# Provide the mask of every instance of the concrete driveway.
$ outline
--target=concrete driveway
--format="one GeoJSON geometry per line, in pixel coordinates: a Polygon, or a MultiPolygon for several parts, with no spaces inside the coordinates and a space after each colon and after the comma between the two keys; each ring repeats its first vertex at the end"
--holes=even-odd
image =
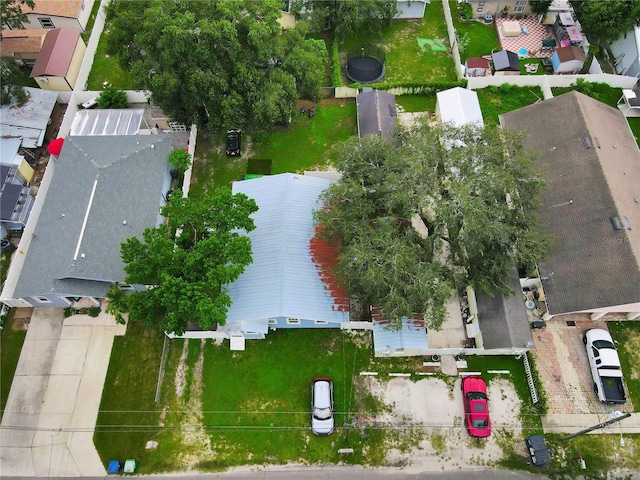
{"type": "Polygon", "coordinates": [[[93,444],[93,436],[114,337],[125,333],[126,326],[116,324],[112,317],[102,312],[97,319],[78,314],[64,320],[62,308],[39,307],[34,309],[9,395],[0,430],[0,472],[5,476],[38,477],[42,476],[73,477],[106,475],[106,470],[93,444]]]}
{"type": "Polygon", "coordinates": [[[615,410],[633,412],[633,406],[629,400],[625,405],[608,406],[599,402],[592,388],[593,382],[585,349],[582,338],[585,331],[594,328],[607,328],[605,321],[591,321],[588,314],[563,315],[561,319],[548,321],[545,329],[532,331],[536,348],[534,354],[538,371],[546,392],[548,409],[548,414],[609,414],[615,410]]]}

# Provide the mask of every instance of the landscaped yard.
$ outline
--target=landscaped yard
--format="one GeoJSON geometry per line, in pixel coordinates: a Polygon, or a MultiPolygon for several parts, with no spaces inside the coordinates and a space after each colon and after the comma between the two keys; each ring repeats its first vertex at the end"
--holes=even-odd
{"type": "Polygon", "coordinates": [[[499,122],[498,115],[529,105],[533,104],[543,99],[543,95],[540,87],[517,87],[506,83],[499,87],[493,86],[482,89],[475,90],[477,93],[485,125],[496,124],[499,122]]]}
{"type": "MultiPolygon", "coordinates": [[[[350,333],[333,329],[282,329],[270,332],[265,340],[247,341],[245,352],[230,351],[227,340],[216,346],[211,340],[171,340],[162,387],[162,397],[159,405],[153,402],[162,346],[159,335],[149,327],[130,324],[126,337],[116,339],[103,396],[95,442],[105,464],[112,458],[137,458],[141,474],[171,471],[218,471],[234,466],[296,463],[310,465],[343,463],[373,466],[388,465],[392,448],[404,455],[427,455],[417,446],[426,441],[436,450],[444,432],[441,422],[433,418],[434,427],[426,429],[408,419],[412,427],[397,429],[384,424],[385,415],[393,414],[392,407],[371,395],[361,371],[378,371],[375,383],[391,380],[387,372],[416,373],[421,367],[423,358],[376,359],[371,355],[371,332],[350,333]],[[312,378],[326,375],[334,381],[336,431],[328,437],[316,437],[310,430],[310,385],[312,378]],[[340,456],[339,448],[354,448],[353,455],[340,456]],[[158,441],[156,450],[145,450],[147,441],[158,441]]],[[[511,357],[489,358],[469,358],[469,368],[483,370],[494,368],[511,371],[508,378],[521,398],[523,409],[520,413],[526,432],[538,432],[539,424],[531,406],[521,360],[511,357]]],[[[512,444],[522,432],[497,427],[505,444],[512,444]]],[[[451,391],[442,401],[452,406],[451,416],[461,416],[462,406],[452,401],[451,391]]],[[[471,440],[456,426],[452,441],[465,444],[471,440]]],[[[456,377],[439,377],[431,380],[454,387],[456,377]]],[[[494,375],[485,375],[489,381],[505,381],[494,375]]],[[[412,375],[412,381],[430,381],[421,376],[412,375]]],[[[488,460],[477,458],[475,465],[486,465],[488,460]]],[[[518,467],[526,467],[525,460],[518,467]]]]}
{"type": "Polygon", "coordinates": [[[485,24],[475,20],[466,22],[462,22],[457,12],[457,2],[453,1],[449,1],[450,8],[452,15],[454,27],[455,28],[459,39],[467,38],[468,44],[460,53],[463,65],[467,58],[474,57],[481,57],[485,55],[490,55],[494,50],[497,51],[501,49],[498,40],[495,28],[493,24],[485,24]]]}
{"type": "Polygon", "coordinates": [[[87,90],[92,91],[98,91],[103,89],[103,83],[107,82],[117,89],[129,90],[133,88],[133,84],[128,73],[123,70],[119,65],[117,57],[107,55],[106,50],[106,32],[103,32],[98,45],[87,83],[87,90]]]}
{"type": "Polygon", "coordinates": [[[622,97],[622,88],[615,88],[603,83],[594,83],[582,81],[578,81],[576,84],[566,88],[552,88],[552,92],[555,97],[565,93],[575,90],[604,103],[614,108],[616,108],[618,100],[622,97]]]}
{"type": "Polygon", "coordinates": [[[345,140],[356,134],[356,109],[354,99],[335,99],[321,101],[312,119],[304,114],[295,114],[289,127],[278,127],[267,133],[262,133],[251,143],[245,134],[243,138],[243,157],[227,158],[224,151],[224,140],[221,135],[215,136],[199,137],[196,149],[191,196],[197,197],[210,188],[218,186],[230,186],[233,181],[240,180],[242,175],[246,173],[248,158],[272,159],[271,173],[298,172],[314,169],[328,169],[333,157],[331,147],[335,144],[345,140]]]}
{"type": "Polygon", "coordinates": [[[442,2],[433,2],[426,5],[424,18],[420,20],[402,21],[393,22],[390,28],[377,37],[363,35],[355,36],[342,43],[340,47],[344,64],[347,52],[362,45],[369,44],[378,46],[384,50],[386,55],[386,75],[381,82],[388,83],[398,82],[407,83],[428,83],[433,82],[456,81],[455,72],[452,59],[448,53],[432,52],[427,46],[426,51],[422,51],[418,43],[418,39],[441,39],[448,46],[447,31],[442,8],[442,2]]]}

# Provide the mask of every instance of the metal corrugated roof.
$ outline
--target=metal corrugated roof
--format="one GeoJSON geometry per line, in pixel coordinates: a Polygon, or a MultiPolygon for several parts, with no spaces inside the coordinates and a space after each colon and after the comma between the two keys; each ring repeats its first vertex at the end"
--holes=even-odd
{"type": "Polygon", "coordinates": [[[427,339],[427,332],[423,315],[415,315],[411,319],[404,317],[401,321],[399,328],[390,325],[390,322],[382,317],[378,309],[372,309],[374,351],[377,353],[400,351],[405,351],[409,353],[425,352],[428,348],[427,339]]]}
{"type": "Polygon", "coordinates": [[[23,138],[22,146],[26,148],[35,148],[42,145],[45,132],[53,110],[56,104],[58,93],[37,88],[25,87],[27,95],[26,100],[19,105],[3,105],[0,110],[0,126],[2,130],[2,137],[7,138],[23,138]]]}
{"type": "Polygon", "coordinates": [[[49,31],[46,36],[30,76],[34,77],[46,75],[50,76],[65,77],[68,71],[80,34],[77,30],[62,28],[58,28],[49,31]]]}
{"type": "Polygon", "coordinates": [[[78,135],[86,136],[99,135],[134,135],[138,133],[145,109],[137,108],[135,109],[99,109],[81,110],[77,112],[72,123],[70,136],[78,135]]]}
{"type": "Polygon", "coordinates": [[[334,299],[335,290],[323,282],[324,273],[321,266],[314,263],[310,250],[310,244],[314,236],[313,210],[320,208],[319,195],[333,182],[322,178],[286,173],[233,183],[233,193],[243,193],[256,200],[259,209],[253,216],[257,228],[249,234],[252,243],[253,261],[237,281],[230,285],[229,292],[233,303],[228,312],[228,322],[257,320],[267,318],[285,317],[309,320],[317,320],[340,323],[348,320],[348,315],[342,302],[343,298],[334,299]]]}

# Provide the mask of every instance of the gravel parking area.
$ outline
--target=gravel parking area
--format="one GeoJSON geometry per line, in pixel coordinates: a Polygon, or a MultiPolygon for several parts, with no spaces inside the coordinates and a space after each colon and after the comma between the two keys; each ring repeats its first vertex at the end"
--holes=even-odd
{"type": "Polygon", "coordinates": [[[428,377],[415,382],[405,378],[395,378],[385,383],[380,382],[374,377],[366,377],[366,383],[372,393],[390,407],[390,412],[368,420],[375,424],[391,425],[404,432],[410,429],[415,433],[415,447],[409,450],[392,447],[387,456],[387,466],[403,466],[409,471],[441,471],[445,468],[470,468],[490,465],[503,457],[503,449],[521,449],[524,456],[524,444],[520,436],[521,424],[518,414],[521,402],[510,382],[505,379],[494,379],[489,385],[489,408],[492,421],[492,435],[485,439],[477,439],[470,436],[463,424],[464,413],[459,378],[452,385],[439,378],[428,377]]]}

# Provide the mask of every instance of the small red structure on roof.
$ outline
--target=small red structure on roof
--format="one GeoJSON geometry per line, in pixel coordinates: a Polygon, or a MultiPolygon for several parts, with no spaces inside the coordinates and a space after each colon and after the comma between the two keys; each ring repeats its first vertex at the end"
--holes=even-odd
{"type": "Polygon", "coordinates": [[[51,155],[59,156],[60,153],[62,149],[64,142],[64,138],[58,138],[51,141],[48,146],[48,150],[51,155]]]}

